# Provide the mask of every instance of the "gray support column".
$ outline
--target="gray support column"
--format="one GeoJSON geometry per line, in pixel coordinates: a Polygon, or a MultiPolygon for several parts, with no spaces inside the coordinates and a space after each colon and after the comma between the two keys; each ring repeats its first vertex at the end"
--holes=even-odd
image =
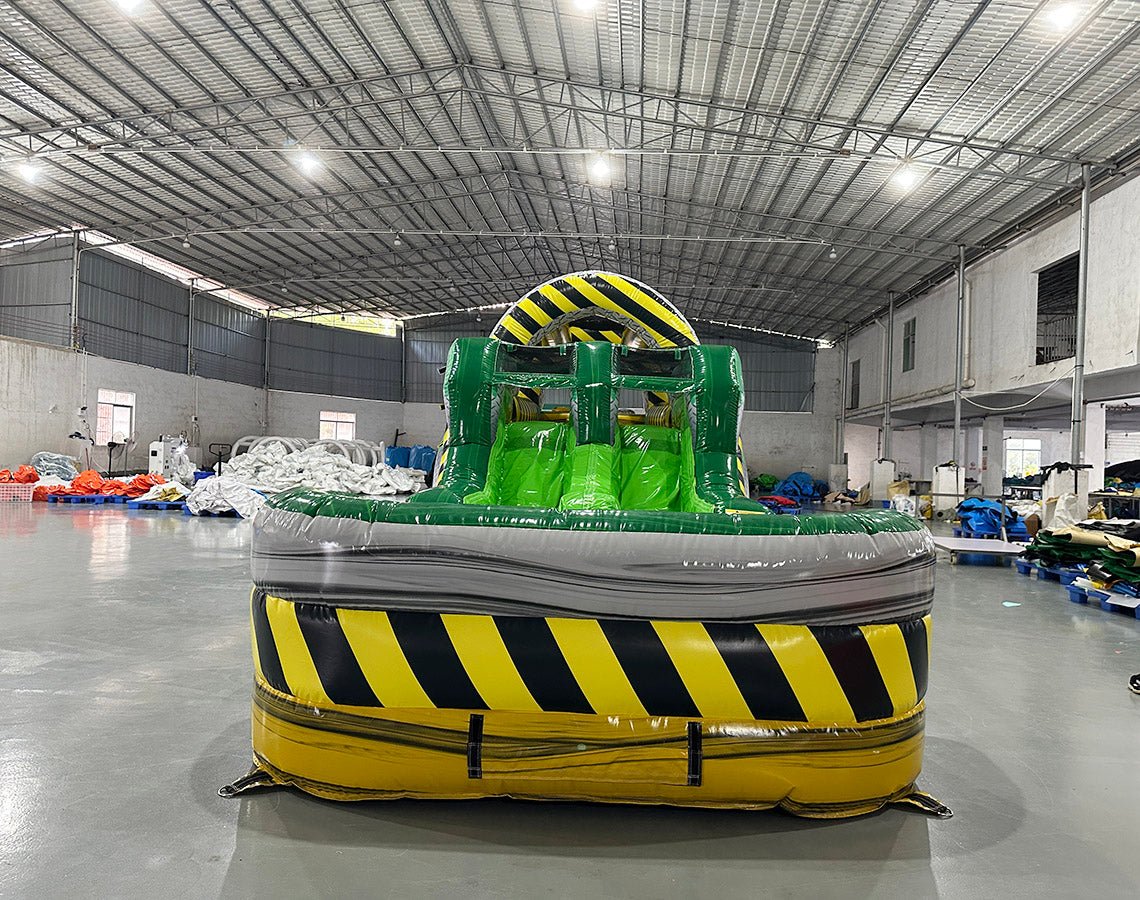
{"type": "Polygon", "coordinates": [[[73,350],[79,350],[78,303],[80,267],[80,243],[79,232],[75,231],[72,237],[72,268],[70,290],[70,311],[69,322],[70,330],[69,343],[73,350]]]}
{"type": "Polygon", "coordinates": [[[270,329],[271,317],[270,310],[266,309],[265,318],[264,355],[263,385],[267,392],[270,387],[270,329]]]}
{"type": "Polygon", "coordinates": [[[195,281],[193,278],[190,283],[188,309],[187,344],[186,371],[187,375],[193,375],[193,333],[194,313],[195,281]]]}
{"type": "Polygon", "coordinates": [[[981,463],[982,469],[980,476],[984,493],[988,496],[1000,496],[1002,489],[1002,479],[1004,464],[1004,418],[1000,415],[988,415],[983,419],[981,429],[981,463]]]}
{"type": "Polygon", "coordinates": [[[1071,408],[1071,443],[1070,462],[1074,464],[1082,463],[1084,447],[1084,380],[1089,241],[1089,227],[1091,196],[1091,165],[1085,162],[1082,166],[1082,186],[1079,234],[1079,262],[1074,365],[1071,408]]]}
{"type": "Polygon", "coordinates": [[[893,459],[892,438],[893,352],[895,320],[895,295],[890,292],[888,310],[886,344],[886,350],[884,356],[885,378],[882,435],[882,458],[887,459],[893,459]]]}
{"type": "Polygon", "coordinates": [[[843,346],[839,412],[834,461],[835,465],[844,465],[845,443],[846,415],[848,401],[849,381],[849,354],[850,324],[845,326],[843,346]]]}
{"type": "Polygon", "coordinates": [[[957,295],[957,306],[955,348],[954,409],[954,461],[960,469],[964,469],[966,462],[961,420],[962,400],[961,392],[963,377],[964,354],[965,276],[965,246],[958,246],[957,295]]]}

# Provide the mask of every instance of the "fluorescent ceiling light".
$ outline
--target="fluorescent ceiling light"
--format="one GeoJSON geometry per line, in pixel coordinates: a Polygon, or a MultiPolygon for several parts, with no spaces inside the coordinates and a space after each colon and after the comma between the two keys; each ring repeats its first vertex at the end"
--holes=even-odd
{"type": "Polygon", "coordinates": [[[18,175],[26,182],[33,184],[37,181],[41,173],[40,167],[35,163],[31,161],[26,161],[17,165],[16,170],[18,175]]]}
{"type": "Polygon", "coordinates": [[[115,3],[124,14],[129,15],[133,15],[139,11],[142,6],[142,0],[115,0],[115,3]]]}
{"type": "Polygon", "coordinates": [[[595,181],[604,182],[609,180],[611,173],[611,166],[609,161],[605,155],[599,154],[589,164],[589,176],[595,181]]]}
{"type": "Polygon", "coordinates": [[[308,151],[303,151],[298,156],[296,160],[296,164],[303,174],[310,177],[316,174],[321,169],[321,161],[317,155],[308,151]]]}
{"type": "Polygon", "coordinates": [[[573,5],[579,10],[583,12],[591,12],[598,6],[598,0],[573,0],[573,5]]]}
{"type": "Polygon", "coordinates": [[[895,170],[892,176],[892,180],[896,185],[904,190],[909,190],[916,186],[921,179],[921,174],[913,166],[908,163],[904,163],[895,170]]]}
{"type": "Polygon", "coordinates": [[[1066,31],[1076,23],[1080,16],[1080,8],[1078,4],[1066,2],[1053,5],[1046,13],[1046,17],[1050,24],[1058,31],[1066,31]]]}

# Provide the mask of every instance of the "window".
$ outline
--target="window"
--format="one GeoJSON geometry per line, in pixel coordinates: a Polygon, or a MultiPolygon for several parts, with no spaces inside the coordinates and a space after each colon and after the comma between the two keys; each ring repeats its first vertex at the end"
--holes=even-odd
{"type": "Polygon", "coordinates": [[[1038,274],[1037,299],[1037,315],[1036,364],[1040,365],[1075,357],[1077,293],[1079,270],[1079,258],[1075,255],[1040,270],[1038,274]]]}
{"type": "Polygon", "coordinates": [[[356,417],[354,413],[329,411],[321,411],[320,415],[319,432],[320,439],[345,440],[355,440],[356,417]]]}
{"type": "Polygon", "coordinates": [[[131,392],[123,392],[99,388],[97,396],[97,419],[95,443],[104,447],[110,442],[123,443],[133,435],[135,403],[135,394],[131,392]]]}
{"type": "Polygon", "coordinates": [[[1024,477],[1036,474],[1041,470],[1041,449],[1042,443],[1040,439],[1008,438],[1005,443],[1005,461],[1004,472],[1007,477],[1024,477]]]}
{"type": "Polygon", "coordinates": [[[849,394],[848,409],[856,409],[859,407],[860,395],[860,359],[850,363],[849,394]]]}
{"type": "Polygon", "coordinates": [[[902,354],[902,372],[912,371],[915,366],[916,324],[916,318],[911,318],[904,323],[902,354]]]}

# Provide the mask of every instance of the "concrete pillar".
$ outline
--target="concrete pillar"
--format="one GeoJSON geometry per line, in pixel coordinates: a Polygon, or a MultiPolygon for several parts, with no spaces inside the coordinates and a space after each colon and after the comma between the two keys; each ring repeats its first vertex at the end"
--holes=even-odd
{"type": "Polygon", "coordinates": [[[1085,405],[1084,413],[1083,462],[1093,467],[1089,470],[1089,490],[1098,491],[1103,487],[1106,449],[1106,422],[1105,405],[1100,402],[1085,405]]]}
{"type": "Polygon", "coordinates": [[[1001,495],[1004,463],[1004,447],[1003,443],[1004,419],[1001,415],[990,415],[983,420],[981,431],[981,481],[984,493],[988,496],[995,497],[1001,495]]]}

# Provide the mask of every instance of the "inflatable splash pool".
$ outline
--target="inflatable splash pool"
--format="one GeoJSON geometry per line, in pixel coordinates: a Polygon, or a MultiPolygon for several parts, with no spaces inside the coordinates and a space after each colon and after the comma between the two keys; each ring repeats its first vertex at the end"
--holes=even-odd
{"type": "Polygon", "coordinates": [[[933,588],[933,548],[924,525],[892,510],[779,517],[748,498],[739,435],[744,392],[739,357],[730,346],[701,345],[683,315],[648,287],[607,272],[564,276],[539,287],[508,310],[489,338],[462,338],[452,345],[443,382],[449,423],[434,487],[400,503],[300,489],[276,496],[254,522],[252,620],[255,681],[253,708],[254,769],[222,794],[278,783],[332,799],[512,797],[753,808],[775,807],[815,818],[857,815],[899,802],[944,815],[949,811],[918,790],[933,588]]]}

